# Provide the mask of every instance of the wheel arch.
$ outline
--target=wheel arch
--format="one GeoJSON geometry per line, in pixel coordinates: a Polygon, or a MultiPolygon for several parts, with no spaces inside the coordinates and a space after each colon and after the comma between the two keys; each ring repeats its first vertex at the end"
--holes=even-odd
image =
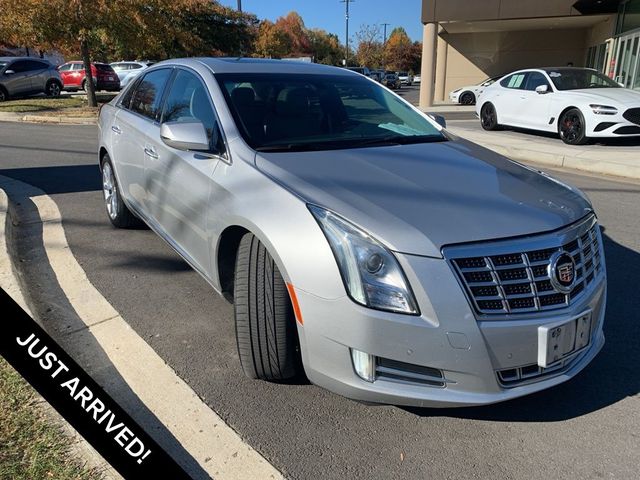
{"type": "Polygon", "coordinates": [[[586,117],[580,107],[573,105],[571,106],[565,107],[565,108],[561,110],[557,117],[556,124],[556,131],[559,132],[560,126],[560,121],[563,115],[568,111],[572,109],[576,109],[579,110],[583,117],[585,122],[585,128],[586,126],[586,117]]]}
{"type": "Polygon", "coordinates": [[[215,255],[217,275],[221,293],[226,300],[233,304],[234,290],[235,265],[240,244],[242,237],[247,233],[254,233],[244,227],[239,225],[233,225],[225,228],[220,235],[215,255]]]}
{"type": "Polygon", "coordinates": [[[467,94],[472,96],[475,104],[476,100],[477,102],[477,97],[475,93],[470,90],[464,90],[459,96],[459,103],[463,103],[461,101],[464,96],[467,95],[467,94]]]}

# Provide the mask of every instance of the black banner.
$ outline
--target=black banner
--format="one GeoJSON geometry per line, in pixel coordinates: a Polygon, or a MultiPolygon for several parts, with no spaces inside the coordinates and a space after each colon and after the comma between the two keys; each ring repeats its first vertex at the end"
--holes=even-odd
{"type": "Polygon", "coordinates": [[[48,334],[0,287],[0,307],[2,314],[0,341],[0,354],[62,415],[124,478],[144,478],[189,479],[187,474],[48,334]]]}

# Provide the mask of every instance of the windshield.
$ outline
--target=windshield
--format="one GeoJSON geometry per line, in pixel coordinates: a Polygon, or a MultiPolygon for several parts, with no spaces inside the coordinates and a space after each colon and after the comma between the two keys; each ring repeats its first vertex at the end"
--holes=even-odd
{"type": "Polygon", "coordinates": [[[7,62],[1,62],[0,60],[0,70],[1,70],[9,63],[7,62]]]}
{"type": "Polygon", "coordinates": [[[97,69],[98,70],[105,72],[114,72],[113,68],[109,65],[108,64],[104,64],[96,63],[95,66],[97,69]]]}
{"type": "Polygon", "coordinates": [[[342,75],[250,74],[216,74],[241,135],[249,145],[258,151],[293,151],[320,150],[439,141],[447,140],[436,126],[404,102],[383,88],[363,77],[342,75]]]}
{"type": "Polygon", "coordinates": [[[549,70],[548,74],[555,86],[559,90],[569,90],[595,88],[622,88],[620,85],[608,77],[596,71],[585,69],[557,69],[553,70],[549,70]]]}

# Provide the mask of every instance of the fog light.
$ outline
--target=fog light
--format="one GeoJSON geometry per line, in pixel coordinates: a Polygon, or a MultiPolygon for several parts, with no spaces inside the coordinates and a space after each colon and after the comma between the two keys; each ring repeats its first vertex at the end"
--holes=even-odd
{"type": "Polygon", "coordinates": [[[366,353],[355,349],[351,349],[351,353],[354,369],[359,377],[368,382],[375,382],[375,356],[366,353]]]}

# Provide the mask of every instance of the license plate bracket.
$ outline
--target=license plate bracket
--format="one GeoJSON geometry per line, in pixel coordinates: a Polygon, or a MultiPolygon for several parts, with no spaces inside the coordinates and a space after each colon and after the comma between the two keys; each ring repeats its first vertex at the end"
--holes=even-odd
{"type": "Polygon", "coordinates": [[[588,345],[589,343],[591,327],[591,311],[587,311],[578,316],[567,321],[563,321],[538,327],[538,364],[540,367],[547,368],[559,362],[563,359],[588,345]]]}

